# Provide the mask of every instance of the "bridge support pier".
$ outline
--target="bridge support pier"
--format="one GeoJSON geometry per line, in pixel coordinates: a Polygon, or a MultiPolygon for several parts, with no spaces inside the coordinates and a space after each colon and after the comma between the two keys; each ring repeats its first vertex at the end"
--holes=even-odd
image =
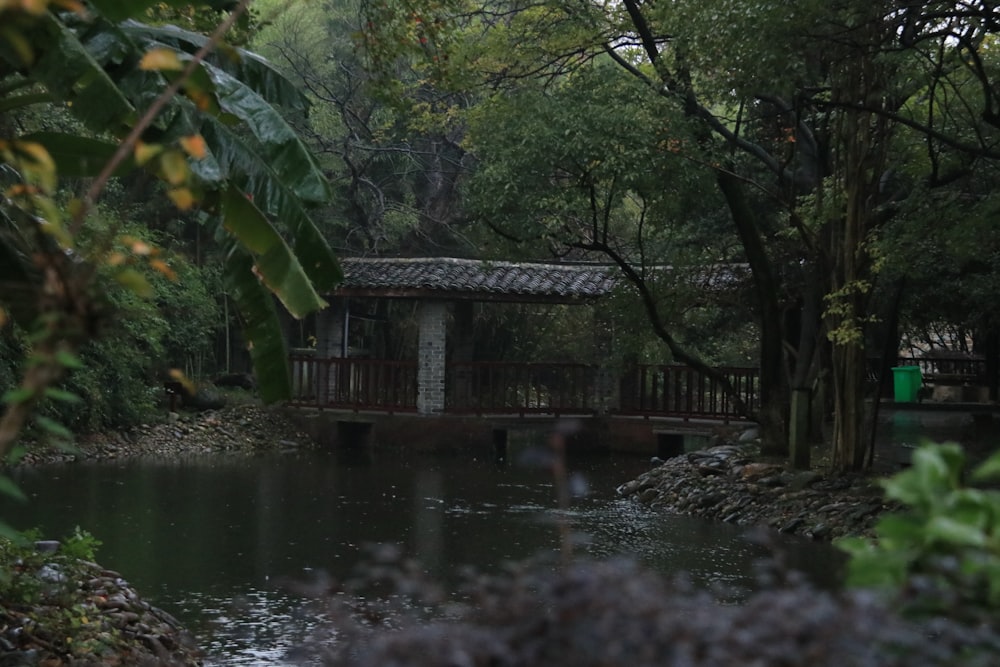
{"type": "Polygon", "coordinates": [[[683,433],[674,433],[658,432],[656,434],[657,456],[663,459],[668,459],[685,454],[685,438],[683,433]]]}

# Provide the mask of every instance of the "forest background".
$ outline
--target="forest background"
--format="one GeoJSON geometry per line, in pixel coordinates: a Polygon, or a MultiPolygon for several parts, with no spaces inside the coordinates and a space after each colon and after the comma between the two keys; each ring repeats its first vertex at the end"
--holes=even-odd
{"type": "MultiPolygon", "coordinates": [[[[617,265],[630,284],[610,300],[620,356],[634,361],[758,365],[763,373],[762,423],[771,452],[785,453],[794,390],[828,396],[835,465],[864,467],[871,359],[890,366],[901,344],[983,354],[995,379],[1000,343],[996,294],[1000,244],[994,184],[1000,116],[995,10],[988,3],[820,2],[616,3],[314,2],[231,3],[93,3],[106,20],[88,26],[70,2],[4,3],[0,97],[4,198],[0,209],[4,324],[0,334],[0,390],[5,391],[6,419],[58,438],[82,431],[128,427],[155,413],[169,368],[198,379],[255,366],[266,398],[280,399],[286,345],[309,345],[310,315],[339,276],[335,256],[459,256],[489,259],[602,261],[617,265]],[[235,25],[227,40],[268,58],[228,60],[225,46],[208,67],[197,62],[203,38],[229,15],[235,25]],[[704,290],[688,277],[716,267],[746,269],[732,290],[704,290]],[[185,85],[145,129],[137,119],[159,92],[177,80],[185,85]],[[113,178],[99,170],[134,128],[137,141],[113,178]],[[143,24],[115,25],[118,18],[138,18],[143,24]],[[165,59],[142,60],[151,48],[165,59]]],[[[590,355],[589,315],[580,310],[482,307],[477,311],[478,347],[493,359],[580,359],[590,355]]],[[[413,352],[403,325],[382,348],[398,358],[413,352]]],[[[405,322],[406,311],[378,314],[405,322]]]]}

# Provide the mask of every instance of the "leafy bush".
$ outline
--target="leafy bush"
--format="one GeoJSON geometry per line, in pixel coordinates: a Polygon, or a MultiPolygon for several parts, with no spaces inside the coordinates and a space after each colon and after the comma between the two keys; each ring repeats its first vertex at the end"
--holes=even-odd
{"type": "Polygon", "coordinates": [[[18,535],[16,539],[0,538],[0,606],[20,607],[39,604],[43,599],[59,604],[66,602],[76,589],[76,581],[71,575],[78,561],[93,561],[100,543],[93,535],[76,527],[73,533],[60,542],[57,550],[41,550],[35,547],[40,534],[36,531],[27,531],[18,535]]]}
{"type": "MultiPolygon", "coordinates": [[[[987,627],[970,628],[942,618],[927,626],[902,619],[868,592],[837,594],[812,588],[799,577],[788,576],[749,596],[742,604],[724,604],[682,580],[669,580],[628,561],[523,564],[495,576],[469,576],[459,595],[450,596],[423,575],[419,566],[403,559],[397,569],[383,560],[370,568],[368,585],[361,584],[366,574],[341,582],[325,611],[330,624],[330,637],[318,631],[316,645],[303,648],[303,654],[335,667],[430,667],[436,665],[518,665],[524,667],[655,667],[684,665],[691,667],[742,667],[750,664],[771,667],[928,667],[996,665],[1000,636],[987,627]]],[[[784,569],[776,562],[769,569],[779,574],[784,569]]],[[[330,587],[329,580],[316,585],[330,587]]]]}
{"type": "MultiPolygon", "coordinates": [[[[132,247],[151,253],[171,240],[129,223],[121,223],[123,230],[116,245],[122,264],[101,267],[97,281],[107,321],[79,350],[79,367],[71,369],[57,392],[49,392],[60,399],[42,406],[35,422],[51,433],[53,421],[73,432],[89,432],[130,427],[149,420],[163,398],[162,382],[168,369],[181,368],[190,373],[202,370],[202,360],[211,352],[214,331],[222,325],[213,289],[220,281],[213,271],[196,266],[180,255],[158,254],[154,260],[166,268],[155,270],[134,260],[132,247]],[[148,293],[137,292],[131,283],[122,281],[122,265],[131,279],[144,281],[149,287],[148,293]]],[[[14,387],[30,348],[30,337],[22,332],[10,332],[0,342],[0,390],[14,387]],[[8,348],[12,353],[9,358],[4,353],[8,348]]],[[[95,222],[95,228],[80,238],[83,245],[101,243],[106,230],[95,222]]],[[[116,227],[102,218],[96,218],[103,226],[116,227]]]]}
{"type": "Polygon", "coordinates": [[[69,558],[93,562],[96,558],[96,552],[103,543],[87,531],[77,526],[71,535],[67,536],[62,542],[60,548],[60,552],[69,558]]]}
{"type": "MultiPolygon", "coordinates": [[[[1000,490],[966,486],[963,482],[966,466],[966,457],[960,445],[954,443],[938,444],[926,443],[914,452],[912,466],[882,483],[887,496],[907,506],[904,513],[885,515],[876,526],[876,539],[847,538],[837,544],[850,554],[848,579],[850,584],[895,592],[905,612],[921,615],[943,615],[973,623],[984,621],[996,624],[1000,607],[1000,490]]],[[[970,471],[969,481],[981,483],[1000,479],[1000,451],[970,471]]]]}

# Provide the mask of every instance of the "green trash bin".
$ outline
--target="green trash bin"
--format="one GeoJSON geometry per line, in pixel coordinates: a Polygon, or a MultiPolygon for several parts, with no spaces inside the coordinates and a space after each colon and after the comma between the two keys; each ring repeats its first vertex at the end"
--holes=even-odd
{"type": "Polygon", "coordinates": [[[894,400],[897,402],[915,402],[918,396],[918,392],[922,384],[922,378],[919,366],[903,366],[892,368],[894,380],[894,400]]]}

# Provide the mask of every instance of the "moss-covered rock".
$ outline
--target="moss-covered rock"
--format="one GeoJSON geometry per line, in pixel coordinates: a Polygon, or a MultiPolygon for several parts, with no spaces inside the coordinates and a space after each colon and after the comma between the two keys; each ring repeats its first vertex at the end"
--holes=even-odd
{"type": "Polygon", "coordinates": [[[188,667],[201,664],[199,651],[193,640],[172,616],[144,601],[122,576],[82,557],[92,553],[93,539],[78,533],[65,543],[0,541],[0,663],[6,667],[34,665],[59,666],[135,665],[188,667]]]}

